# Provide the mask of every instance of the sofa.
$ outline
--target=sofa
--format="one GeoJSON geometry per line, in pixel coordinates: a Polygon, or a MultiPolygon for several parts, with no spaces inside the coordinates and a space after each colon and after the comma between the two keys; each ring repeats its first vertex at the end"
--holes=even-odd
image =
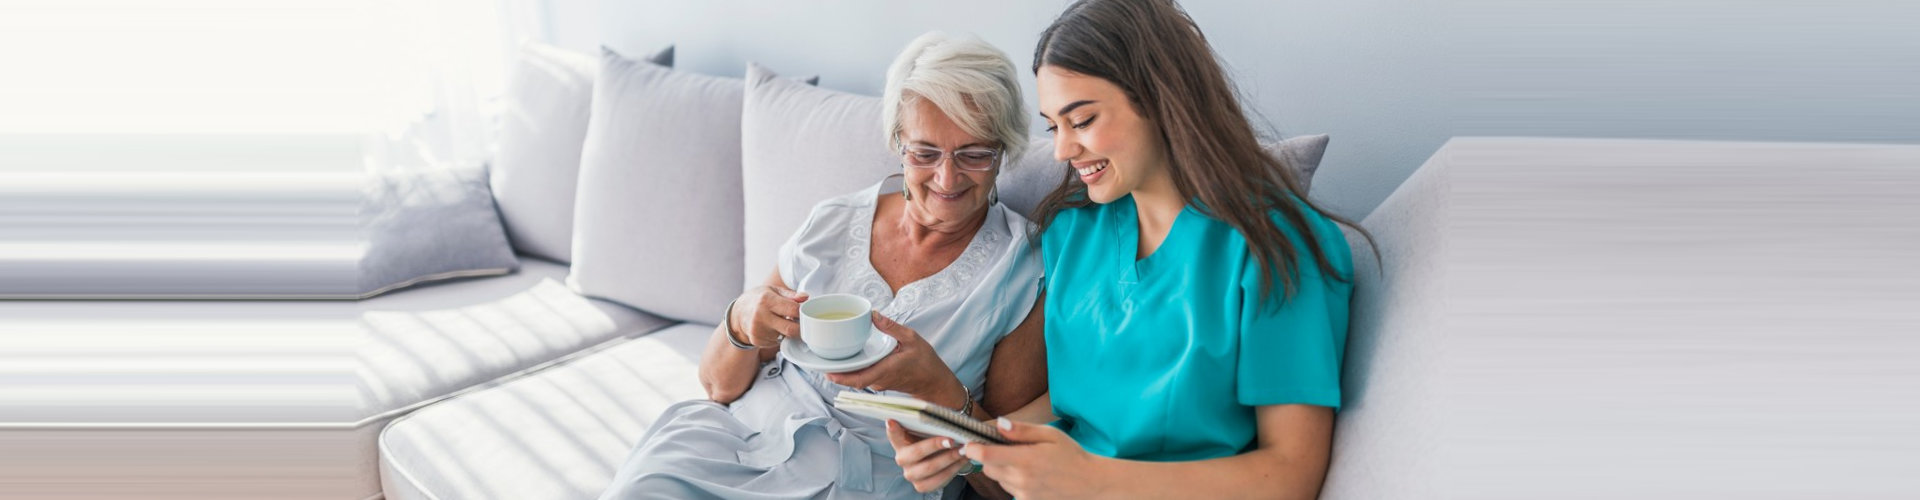
{"type": "MultiPolygon", "coordinates": [[[[770,272],[776,246],[797,228],[813,202],[867,186],[899,170],[898,161],[882,149],[878,98],[816,88],[806,79],[782,78],[769,68],[751,64],[743,80],[681,74],[659,64],[643,65],[610,52],[602,54],[589,111],[589,124],[573,194],[564,182],[542,187],[553,197],[573,196],[573,215],[547,214],[543,229],[570,222],[573,235],[545,246],[569,246],[570,265],[528,257],[521,239],[542,237],[517,227],[511,207],[554,205],[511,201],[517,187],[495,185],[505,223],[524,264],[516,275],[450,283],[402,292],[455,303],[481,295],[458,290],[483,287],[512,293],[494,301],[524,300],[529,294],[598,310],[615,324],[528,359],[551,358],[570,347],[578,350],[533,366],[495,361],[450,385],[485,382],[447,395],[422,399],[446,387],[379,389],[383,424],[376,450],[381,490],[390,499],[519,498],[594,498],[661,410],[675,402],[705,397],[695,374],[699,357],[727,300],[770,272]],[[708,243],[702,248],[672,248],[689,239],[708,243]],[[670,158],[658,165],[629,158],[670,158]]],[[[463,308],[461,312],[368,312],[365,321],[378,338],[403,338],[398,330],[426,328],[439,332],[430,345],[448,354],[474,342],[492,344],[474,307],[463,308]]],[[[1036,146],[1008,163],[997,183],[1002,201],[1025,215],[1063,178],[1046,138],[1036,138],[1036,146]]],[[[1385,206],[1371,225],[1382,247],[1408,254],[1425,243],[1394,238],[1432,237],[1432,233],[1401,229],[1426,222],[1424,206],[1435,202],[1429,180],[1385,206]]],[[[1328,142],[1324,135],[1273,142],[1269,154],[1284,155],[1309,181],[1328,142]]],[[[426,364],[408,348],[373,345],[381,359],[367,363],[413,373],[426,364]]],[[[1383,327],[1359,320],[1351,348],[1362,357],[1391,352],[1357,330],[1383,327]]],[[[1360,304],[1379,301],[1379,273],[1362,274],[1360,304]]],[[[578,57],[539,47],[527,58],[568,60],[586,68],[578,57]]],[[[553,100],[528,97],[526,101],[553,107],[553,100]]],[[[1363,403],[1346,414],[1366,415],[1363,403]]],[[[427,383],[417,372],[407,379],[427,383]]]]}
{"type": "MultiPolygon", "coordinates": [[[[668,100],[600,100],[603,57],[532,48],[518,88],[546,97],[510,99],[500,149],[472,189],[482,208],[460,210],[473,234],[405,233],[428,245],[407,251],[443,253],[404,264],[438,264],[475,256],[474,264],[366,285],[354,254],[259,256],[251,245],[184,247],[164,256],[15,252],[0,261],[1,299],[0,321],[0,498],[594,498],[662,407],[702,395],[693,372],[725,299],[768,273],[774,250],[816,200],[866,186],[897,167],[879,143],[874,98],[822,90],[755,66],[744,80],[662,72],[627,59],[621,87],[676,90],[668,100]],[[654,118],[624,127],[594,127],[601,116],[654,118]]],[[[1372,244],[1349,232],[1358,270],[1334,451],[1322,498],[1620,498],[1660,491],[1743,497],[1911,497],[1912,425],[1912,283],[1920,283],[1913,232],[1920,149],[1905,146],[1456,137],[1360,221],[1372,244]]],[[[87,212],[146,236],[164,218],[227,221],[168,235],[198,242],[282,233],[352,247],[361,175],[61,176],[8,175],[0,185],[5,242],[77,231],[58,211],[87,212]],[[115,208],[95,197],[101,183],[140,202],[115,208]]],[[[1003,200],[1025,214],[1049,184],[1045,146],[1015,160],[1000,184],[1003,200]]],[[[671,50],[644,62],[670,66],[671,50]]]]}

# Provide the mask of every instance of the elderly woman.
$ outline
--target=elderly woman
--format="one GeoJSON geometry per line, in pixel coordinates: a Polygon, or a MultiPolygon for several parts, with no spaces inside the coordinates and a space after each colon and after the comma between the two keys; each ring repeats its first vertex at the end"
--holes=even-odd
{"type": "Polygon", "coordinates": [[[1028,238],[1031,223],[996,201],[995,179],[1006,158],[1024,146],[1028,124],[1014,67],[1002,52],[978,40],[930,33],[911,42],[889,69],[883,112],[888,147],[900,154],[903,175],[890,176],[868,188],[820,202],[781,250],[774,274],[736,299],[710,341],[699,373],[712,401],[689,401],[669,408],[643,438],[602,498],[896,498],[921,496],[896,465],[883,422],[838,411],[830,403],[840,391],[882,392],[919,398],[988,419],[1024,406],[1046,390],[1040,297],[1041,262],[1028,238]],[[820,373],[800,367],[780,351],[781,339],[798,336],[798,309],[812,294],[856,293],[875,305],[874,325],[898,341],[898,347],[870,367],[843,373],[820,373]]]}

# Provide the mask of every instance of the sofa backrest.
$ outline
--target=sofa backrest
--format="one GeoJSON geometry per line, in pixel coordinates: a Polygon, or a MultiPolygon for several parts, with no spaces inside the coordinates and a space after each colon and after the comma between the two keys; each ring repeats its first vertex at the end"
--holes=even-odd
{"type": "Polygon", "coordinates": [[[1336,426],[1332,461],[1320,499],[1426,498],[1440,486],[1434,484],[1433,465],[1437,459],[1439,425],[1434,380],[1438,380],[1445,299],[1442,288],[1445,240],[1442,231],[1449,200],[1445,159],[1436,155],[1360,223],[1371,233],[1380,253],[1376,255],[1356,231],[1347,230],[1356,272],[1342,380],[1343,403],[1336,426]]]}

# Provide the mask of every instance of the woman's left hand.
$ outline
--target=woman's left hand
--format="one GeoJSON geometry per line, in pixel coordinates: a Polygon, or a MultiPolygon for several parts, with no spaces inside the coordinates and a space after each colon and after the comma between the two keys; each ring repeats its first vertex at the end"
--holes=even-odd
{"type": "Polygon", "coordinates": [[[956,409],[965,404],[966,390],[929,343],[915,331],[875,312],[872,316],[875,327],[898,342],[895,350],[875,364],[861,370],[827,375],[828,380],[843,386],[868,388],[877,391],[899,391],[919,399],[956,409]]]}
{"type": "Polygon", "coordinates": [[[998,421],[999,433],[1014,444],[996,445],[979,442],[969,443],[962,448],[962,455],[984,465],[983,471],[1014,497],[1024,499],[1052,499],[1105,498],[1111,496],[1106,490],[1112,483],[1102,468],[1108,460],[1087,452],[1069,436],[1055,427],[1014,421],[1003,417],[998,421]]]}

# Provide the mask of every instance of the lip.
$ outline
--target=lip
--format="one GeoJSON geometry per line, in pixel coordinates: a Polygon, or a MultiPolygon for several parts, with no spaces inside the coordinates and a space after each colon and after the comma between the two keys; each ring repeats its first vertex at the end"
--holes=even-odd
{"type": "Polygon", "coordinates": [[[957,201],[974,188],[970,187],[953,193],[943,193],[930,187],[925,190],[933,197],[947,201],[957,201]]]}
{"type": "Polygon", "coordinates": [[[1076,173],[1085,184],[1092,184],[1102,177],[1107,170],[1111,168],[1110,160],[1101,159],[1099,160],[1092,160],[1070,163],[1076,173]],[[1092,168],[1099,168],[1090,172],[1085,171],[1092,168]]]}

